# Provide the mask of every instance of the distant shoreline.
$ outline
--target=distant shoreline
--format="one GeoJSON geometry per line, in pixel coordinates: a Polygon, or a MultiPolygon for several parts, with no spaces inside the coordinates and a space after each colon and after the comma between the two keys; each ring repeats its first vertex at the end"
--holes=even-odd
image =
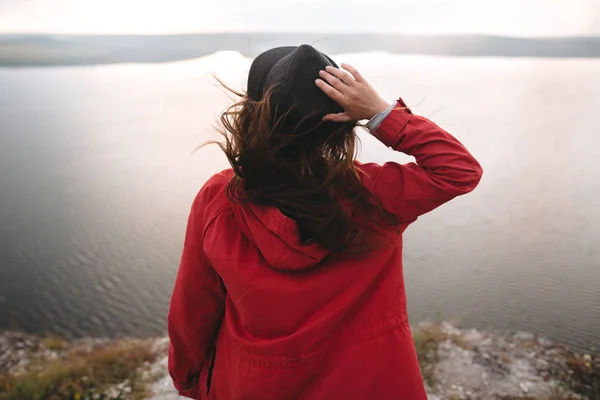
{"type": "Polygon", "coordinates": [[[434,36],[415,36],[376,34],[250,33],[216,33],[212,34],[149,35],[68,35],[34,34],[0,34],[0,67],[90,66],[95,65],[129,63],[159,63],[181,61],[202,57],[224,50],[236,51],[247,57],[254,57],[269,48],[286,45],[313,44],[322,51],[330,54],[383,52],[402,55],[420,55],[466,57],[549,58],[600,58],[600,37],[530,38],[520,38],[478,35],[434,36]]]}

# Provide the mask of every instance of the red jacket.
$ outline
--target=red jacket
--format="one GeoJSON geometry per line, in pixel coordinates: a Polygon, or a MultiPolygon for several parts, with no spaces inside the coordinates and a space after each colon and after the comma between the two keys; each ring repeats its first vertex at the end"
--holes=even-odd
{"type": "Polygon", "coordinates": [[[226,197],[226,186],[233,173],[229,169],[212,177],[200,191],[192,206],[181,263],[172,299],[168,324],[170,338],[169,369],[175,385],[182,395],[199,399],[238,400],[331,400],[390,399],[427,400],[408,323],[403,275],[401,233],[419,216],[458,196],[473,190],[481,179],[482,169],[470,153],[452,136],[425,118],[397,109],[390,113],[375,134],[387,146],[415,157],[417,163],[358,164],[365,174],[363,183],[402,224],[393,231],[398,244],[360,255],[332,254],[318,245],[300,245],[296,224],[276,209],[231,203],[226,197]]]}

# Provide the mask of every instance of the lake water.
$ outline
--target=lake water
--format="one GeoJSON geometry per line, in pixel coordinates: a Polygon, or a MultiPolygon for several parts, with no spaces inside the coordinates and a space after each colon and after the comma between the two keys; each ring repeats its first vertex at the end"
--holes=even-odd
{"type": "MultiPolygon", "coordinates": [[[[210,76],[214,72],[234,87],[242,87],[250,61],[234,53],[220,53],[203,59],[172,64],[24,69],[0,69],[0,328],[16,328],[39,333],[53,332],[67,336],[96,335],[163,335],[169,299],[178,264],[187,215],[193,196],[210,175],[228,166],[215,146],[191,154],[197,145],[216,136],[211,125],[229,101],[210,76]]],[[[450,320],[471,327],[535,331],[580,347],[600,346],[600,70],[600,60],[409,57],[380,54],[335,56],[360,68],[388,99],[401,95],[416,112],[429,117],[461,139],[484,165],[485,176],[477,190],[423,217],[406,232],[405,265],[411,321],[450,320]]],[[[392,152],[362,132],[362,160],[407,160],[392,152]]]]}

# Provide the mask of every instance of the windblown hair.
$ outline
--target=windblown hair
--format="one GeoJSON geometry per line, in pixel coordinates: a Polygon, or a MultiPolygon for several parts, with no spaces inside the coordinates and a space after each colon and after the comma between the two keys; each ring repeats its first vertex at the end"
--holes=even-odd
{"type": "Polygon", "coordinates": [[[362,184],[360,176],[361,172],[354,163],[358,138],[354,131],[356,123],[321,122],[321,116],[311,115],[298,116],[294,107],[280,113],[271,102],[272,90],[268,91],[260,101],[254,101],[245,94],[233,90],[221,83],[225,88],[240,99],[222,114],[220,132],[224,139],[219,145],[227,157],[235,173],[227,189],[229,199],[234,202],[246,202],[277,207],[281,213],[296,221],[302,244],[318,243],[333,252],[360,251],[366,249],[367,237],[371,230],[370,215],[377,214],[376,221],[382,221],[383,212],[375,200],[362,184]]]}

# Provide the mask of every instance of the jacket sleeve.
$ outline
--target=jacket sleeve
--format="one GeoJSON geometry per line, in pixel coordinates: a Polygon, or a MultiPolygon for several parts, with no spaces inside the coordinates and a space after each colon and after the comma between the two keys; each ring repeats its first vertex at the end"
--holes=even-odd
{"type": "Polygon", "coordinates": [[[181,261],[171,301],[168,320],[168,330],[170,341],[168,360],[168,367],[175,386],[181,395],[197,399],[203,399],[207,390],[204,382],[212,363],[213,342],[218,331],[224,311],[225,297],[225,290],[220,278],[210,265],[203,251],[203,224],[202,213],[203,206],[200,194],[194,202],[189,218],[181,261]]]}
{"type": "Polygon", "coordinates": [[[417,217],[430,211],[458,196],[472,191],[478,184],[482,176],[482,169],[479,163],[458,140],[428,119],[413,114],[400,99],[395,107],[381,123],[373,134],[388,147],[415,157],[416,163],[401,164],[393,162],[389,162],[375,168],[364,165],[368,176],[364,184],[381,203],[382,207],[397,217],[399,223],[408,223],[414,221],[417,217]]]}

